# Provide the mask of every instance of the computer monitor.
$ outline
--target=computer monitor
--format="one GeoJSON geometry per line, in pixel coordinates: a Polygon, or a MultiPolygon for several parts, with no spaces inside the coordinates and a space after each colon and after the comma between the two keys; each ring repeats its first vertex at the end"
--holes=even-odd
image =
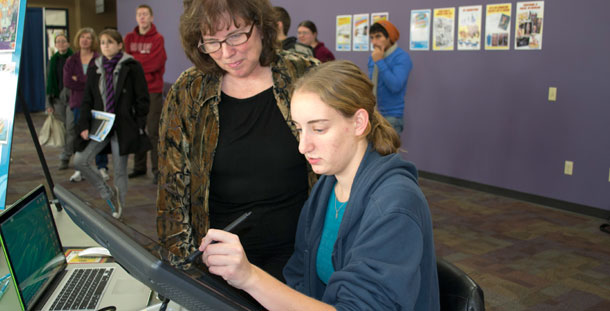
{"type": "Polygon", "coordinates": [[[0,215],[0,241],[2,253],[0,263],[0,274],[5,279],[0,284],[0,310],[30,310],[43,295],[54,279],[63,272],[67,265],[53,218],[44,186],[39,185],[12,205],[0,215]]]}
{"type": "Polygon", "coordinates": [[[195,268],[184,270],[177,269],[170,265],[167,260],[169,253],[157,243],[121,223],[102,213],[60,185],[55,185],[54,192],[67,213],[78,226],[101,245],[109,250],[114,259],[132,276],[163,296],[190,310],[263,310],[262,306],[246,293],[231,286],[218,276],[211,274],[206,270],[195,268]]]}

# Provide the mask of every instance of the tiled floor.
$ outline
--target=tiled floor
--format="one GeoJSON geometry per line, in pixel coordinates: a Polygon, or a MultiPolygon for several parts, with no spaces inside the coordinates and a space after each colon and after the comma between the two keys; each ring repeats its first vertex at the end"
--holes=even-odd
{"type": "MultiPolygon", "coordinates": [[[[604,220],[549,208],[429,180],[421,179],[421,186],[428,199],[433,217],[437,254],[459,266],[481,285],[484,290],[487,310],[572,310],[605,311],[610,310],[610,235],[599,231],[598,227],[604,220]]],[[[44,183],[44,176],[22,114],[17,114],[16,120],[7,198],[7,203],[13,202],[40,183],[44,183]]],[[[151,184],[152,176],[129,180],[129,189],[123,221],[143,233],[156,239],[155,210],[156,187],[151,184]]],[[[58,148],[43,148],[54,182],[62,185],[101,208],[106,207],[87,182],[71,183],[67,180],[74,170],[58,171],[58,148]]],[[[32,116],[37,130],[44,120],[44,114],[38,113],[32,116]]]]}
{"type": "MultiPolygon", "coordinates": [[[[19,112],[15,119],[9,178],[7,194],[7,205],[13,202],[32,189],[37,185],[45,182],[43,170],[34,147],[24,115],[19,112]]],[[[122,219],[126,223],[132,226],[137,230],[156,239],[155,215],[156,185],[152,185],[152,175],[149,171],[149,175],[129,180],[127,197],[122,219]]],[[[69,177],[75,172],[71,164],[69,170],[58,170],[60,161],[59,156],[61,149],[53,147],[42,147],[47,164],[54,183],[60,184],[82,198],[92,202],[94,206],[110,211],[92,186],[84,180],[77,183],[69,183],[69,177]]],[[[45,117],[44,113],[33,113],[32,117],[36,130],[40,130],[45,117]]],[[[109,156],[109,173],[112,181],[113,172],[111,156],[109,156]]],[[[129,171],[132,167],[133,156],[130,156],[129,171]]]]}

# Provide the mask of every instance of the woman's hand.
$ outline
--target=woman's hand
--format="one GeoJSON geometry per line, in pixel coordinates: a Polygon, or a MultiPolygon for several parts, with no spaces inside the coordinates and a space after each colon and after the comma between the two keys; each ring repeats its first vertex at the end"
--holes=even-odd
{"type": "Polygon", "coordinates": [[[78,81],[78,77],[75,75],[74,75],[71,77],[73,81],[78,81]]]}
{"type": "Polygon", "coordinates": [[[47,109],[47,113],[49,114],[53,114],[54,112],[54,108],[52,107],[48,107],[47,109]]]}
{"type": "Polygon", "coordinates": [[[202,259],[204,263],[208,266],[208,270],[212,273],[220,276],[224,279],[231,285],[237,288],[243,289],[251,283],[254,276],[254,266],[249,263],[242,246],[237,235],[225,231],[214,229],[210,229],[202,240],[199,250],[203,252],[202,259]]]}
{"type": "Polygon", "coordinates": [[[89,140],[88,133],[89,135],[89,130],[87,129],[85,130],[83,130],[80,134],[81,138],[85,140],[89,140]]]}

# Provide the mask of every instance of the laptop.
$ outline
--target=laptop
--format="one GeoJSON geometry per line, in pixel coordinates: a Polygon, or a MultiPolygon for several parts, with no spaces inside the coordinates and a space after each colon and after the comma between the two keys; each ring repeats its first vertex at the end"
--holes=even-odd
{"type": "Polygon", "coordinates": [[[0,216],[0,243],[4,257],[0,262],[0,310],[96,310],[114,305],[117,310],[140,310],[146,307],[150,296],[150,289],[132,277],[116,263],[68,264],[63,250],[44,186],[40,185],[13,205],[0,216]],[[87,288],[85,293],[68,292],[87,288]],[[77,284],[69,285],[70,279],[77,284]]]}

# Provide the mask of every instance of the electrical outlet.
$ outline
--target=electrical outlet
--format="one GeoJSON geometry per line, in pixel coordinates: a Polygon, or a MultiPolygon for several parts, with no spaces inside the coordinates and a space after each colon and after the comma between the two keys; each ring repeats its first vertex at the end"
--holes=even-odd
{"type": "Polygon", "coordinates": [[[549,87],[548,96],[548,101],[556,101],[557,95],[557,88],[555,87],[549,87]]]}
{"type": "Polygon", "coordinates": [[[573,161],[567,161],[566,159],[564,169],[564,174],[567,175],[572,175],[573,173],[573,165],[574,165],[573,161]]]}

